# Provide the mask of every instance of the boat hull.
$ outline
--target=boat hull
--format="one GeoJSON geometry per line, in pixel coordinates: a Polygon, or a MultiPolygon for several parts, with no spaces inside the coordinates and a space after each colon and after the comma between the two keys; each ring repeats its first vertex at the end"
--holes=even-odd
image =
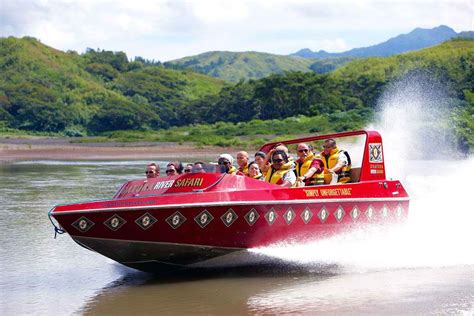
{"type": "MultiPolygon", "coordinates": [[[[339,197],[330,199],[272,200],[257,200],[253,201],[237,200],[208,203],[187,203],[167,205],[150,205],[125,208],[91,209],[57,212],[54,216],[77,243],[127,266],[145,271],[163,271],[175,269],[195,267],[212,267],[253,264],[263,259],[253,253],[249,253],[249,249],[269,246],[281,243],[301,243],[322,239],[370,225],[382,225],[402,222],[407,215],[409,201],[407,197],[396,197],[348,198],[339,197]],[[232,260],[224,260],[231,255],[232,260]]],[[[295,188],[287,190],[303,190],[295,188]]]]}

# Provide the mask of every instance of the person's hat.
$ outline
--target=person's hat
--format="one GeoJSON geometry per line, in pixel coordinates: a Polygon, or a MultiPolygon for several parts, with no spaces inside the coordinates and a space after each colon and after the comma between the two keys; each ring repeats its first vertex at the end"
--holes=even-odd
{"type": "Polygon", "coordinates": [[[231,155],[229,154],[222,154],[220,155],[218,160],[224,159],[228,160],[232,165],[233,163],[233,159],[231,155]]]}

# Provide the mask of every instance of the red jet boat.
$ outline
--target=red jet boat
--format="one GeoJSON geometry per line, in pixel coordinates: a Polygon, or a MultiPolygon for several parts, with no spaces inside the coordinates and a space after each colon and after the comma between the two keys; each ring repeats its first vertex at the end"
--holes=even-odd
{"type": "MultiPolygon", "coordinates": [[[[108,257],[124,265],[143,271],[162,271],[171,269],[215,267],[248,263],[252,255],[251,248],[268,246],[279,242],[293,242],[300,243],[322,239],[368,225],[402,222],[408,215],[409,197],[399,180],[386,180],[381,134],[375,131],[355,131],[295,139],[279,142],[288,145],[302,143],[320,144],[326,138],[333,138],[341,148],[348,149],[352,159],[351,179],[350,183],[340,184],[286,188],[253,179],[245,176],[206,172],[129,181],[122,186],[112,199],[55,206],[48,214],[61,225],[55,228],[58,233],[67,232],[79,245],[108,257]]],[[[267,153],[277,143],[267,143],[260,149],[267,153]]]]}

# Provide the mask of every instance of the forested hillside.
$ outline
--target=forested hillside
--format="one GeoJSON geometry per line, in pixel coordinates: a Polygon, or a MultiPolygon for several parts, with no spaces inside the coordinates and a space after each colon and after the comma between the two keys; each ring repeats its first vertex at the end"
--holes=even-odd
{"type": "Polygon", "coordinates": [[[190,102],[218,92],[225,85],[223,81],[189,71],[176,71],[167,69],[139,58],[133,62],[129,62],[124,52],[113,52],[89,50],[82,55],[72,52],[65,53],[42,44],[34,38],[19,39],[10,37],[0,39],[0,126],[35,131],[64,131],[72,135],[79,135],[110,130],[131,129],[163,128],[178,123],[176,109],[190,102]]]}
{"type": "MultiPolygon", "coordinates": [[[[221,123],[217,126],[221,135],[243,132],[245,126],[236,129],[234,123],[247,122],[256,128],[255,135],[260,135],[259,127],[267,132],[271,130],[264,120],[281,120],[293,124],[292,117],[300,121],[319,123],[303,127],[300,132],[312,132],[341,131],[364,127],[377,109],[378,100],[389,85],[395,81],[415,75],[425,79],[427,86],[444,86],[446,91],[446,102],[453,115],[449,126],[453,128],[460,147],[465,149],[474,148],[474,91],[474,40],[452,40],[431,48],[390,57],[356,60],[328,74],[319,74],[312,72],[289,72],[247,82],[243,81],[233,85],[225,85],[222,81],[188,71],[176,71],[142,60],[128,61],[124,53],[88,50],[83,56],[73,52],[64,53],[45,46],[31,38],[19,39],[0,39],[0,127],[36,131],[56,131],[71,135],[96,135],[101,132],[121,130],[149,131],[172,126],[221,123]]],[[[182,142],[188,140],[206,130],[202,125],[197,129],[189,127],[180,132],[182,142]]]]}
{"type": "Polygon", "coordinates": [[[311,71],[311,66],[315,61],[299,57],[283,56],[265,53],[255,52],[219,52],[208,52],[198,55],[171,61],[164,63],[165,67],[177,69],[191,69],[195,71],[228,81],[236,83],[241,80],[256,79],[262,78],[272,74],[280,74],[286,71],[298,71],[307,72],[311,71]]]}

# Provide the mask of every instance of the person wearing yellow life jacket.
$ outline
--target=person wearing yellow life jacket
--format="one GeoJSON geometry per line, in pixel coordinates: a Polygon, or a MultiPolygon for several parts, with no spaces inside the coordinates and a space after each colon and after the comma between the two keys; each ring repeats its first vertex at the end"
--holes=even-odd
{"type": "Polygon", "coordinates": [[[311,147],[305,143],[300,143],[297,147],[297,154],[299,158],[296,162],[295,172],[298,181],[303,182],[307,186],[317,185],[321,185],[325,184],[324,177],[324,162],[320,159],[315,157],[311,147]]]}
{"type": "Polygon", "coordinates": [[[324,141],[323,147],[323,151],[317,156],[320,156],[324,163],[325,169],[325,183],[330,183],[334,173],[338,178],[337,183],[346,183],[351,181],[349,172],[351,168],[351,160],[349,154],[344,150],[338,148],[334,139],[328,139],[324,141]]]}
{"type": "Polygon", "coordinates": [[[245,151],[241,151],[237,153],[236,158],[238,166],[238,171],[243,175],[248,175],[248,170],[249,156],[247,152],[245,151]]]}
{"type": "Polygon", "coordinates": [[[296,177],[293,171],[293,163],[289,162],[287,154],[283,151],[277,150],[272,153],[271,159],[272,161],[271,169],[267,172],[265,180],[270,183],[271,183],[286,187],[292,187],[296,181],[296,177]]]}
{"type": "Polygon", "coordinates": [[[228,174],[233,174],[233,175],[237,174],[238,170],[233,166],[233,159],[231,155],[229,154],[221,154],[219,157],[218,161],[218,165],[223,167],[223,170],[228,174]]]}
{"type": "Polygon", "coordinates": [[[265,176],[261,173],[258,165],[257,162],[253,161],[248,164],[248,174],[247,176],[254,179],[262,181],[265,181],[265,176]]]}

